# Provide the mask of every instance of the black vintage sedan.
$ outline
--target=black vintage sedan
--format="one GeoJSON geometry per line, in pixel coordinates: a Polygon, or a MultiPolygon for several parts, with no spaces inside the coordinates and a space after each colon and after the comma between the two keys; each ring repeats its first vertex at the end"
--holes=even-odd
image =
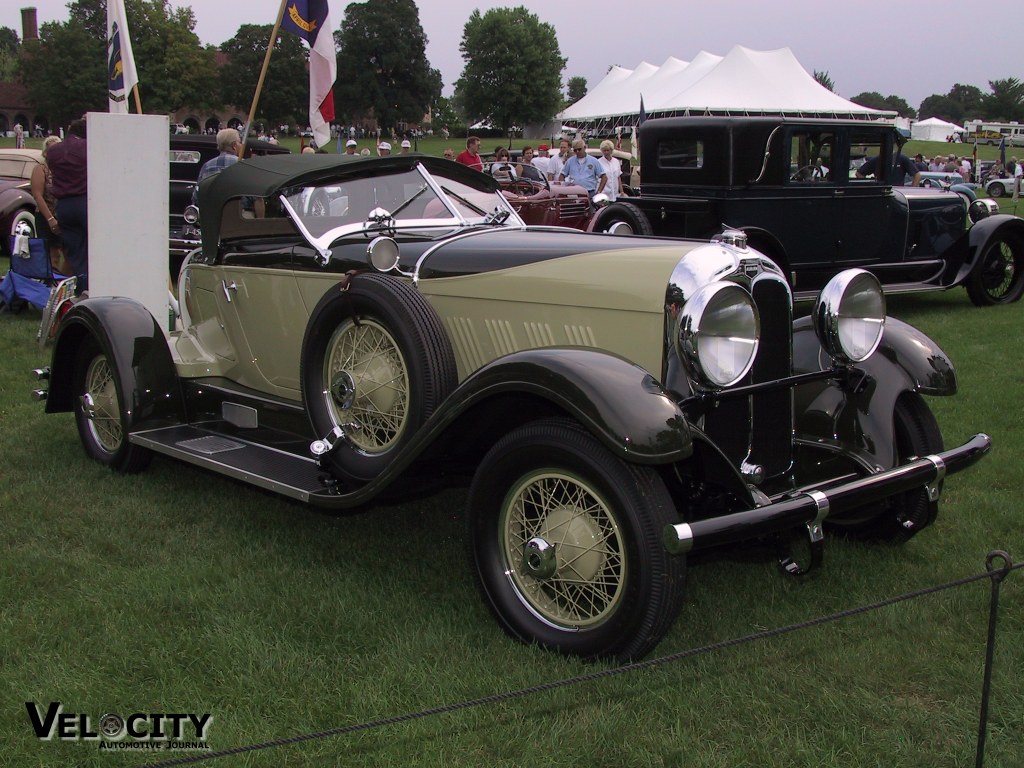
{"type": "Polygon", "coordinates": [[[990,448],[985,434],[947,450],[925,397],[955,394],[954,366],[934,341],[886,314],[878,281],[865,270],[843,270],[823,287],[812,317],[793,320],[793,295],[782,270],[732,230],[707,241],[666,240],[524,225],[494,179],[449,161],[416,155],[375,158],[295,155],[244,160],[203,184],[199,193],[202,247],[183,267],[178,286],[181,314],[172,333],[132,297],[91,297],[75,305],[60,324],[44,391],[47,412],[74,411],[81,443],[90,457],[118,472],[140,472],[157,453],[329,510],[368,507],[385,493],[427,493],[444,483],[468,482],[467,529],[470,558],[483,598],[502,627],[517,639],[585,657],[636,658],[654,648],[680,612],[688,553],[752,538],[803,538],[811,544],[809,561],[782,557],[787,573],[803,572],[818,563],[826,530],[861,537],[904,541],[933,522],[945,478],[971,465],[990,448]]]}
{"type": "Polygon", "coordinates": [[[607,207],[596,216],[592,228],[606,232],[621,222],[635,231],[675,237],[708,237],[726,225],[745,232],[751,244],[778,264],[799,299],[812,299],[832,277],[848,267],[872,271],[889,294],[964,287],[973,303],[981,306],[1016,302],[1024,293],[1024,219],[997,213],[998,205],[987,199],[970,200],[971,192],[906,186],[903,172],[894,180],[890,174],[858,173],[869,160],[888,168],[902,138],[891,124],[853,120],[753,116],[749,117],[679,117],[647,120],[640,130],[641,194],[607,207]]]}

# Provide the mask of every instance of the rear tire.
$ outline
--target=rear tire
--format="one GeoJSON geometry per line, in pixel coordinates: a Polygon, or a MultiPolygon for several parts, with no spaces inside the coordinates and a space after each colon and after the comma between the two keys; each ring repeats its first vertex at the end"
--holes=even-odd
{"type": "Polygon", "coordinates": [[[644,212],[635,205],[627,202],[615,202],[602,209],[598,214],[593,231],[627,235],[628,234],[650,236],[654,234],[652,226],[644,212]]]}
{"type": "Polygon", "coordinates": [[[8,231],[8,236],[3,238],[2,251],[4,254],[11,255],[11,238],[14,236],[24,235],[30,237],[36,237],[35,226],[35,217],[31,210],[23,208],[14,212],[9,220],[10,224],[8,231]]]}
{"type": "Polygon", "coordinates": [[[132,421],[124,406],[125,400],[115,362],[110,359],[95,340],[91,338],[83,341],[79,351],[74,374],[74,411],[79,435],[86,453],[91,458],[119,473],[132,474],[145,470],[152,458],[152,451],[129,443],[128,436],[132,421]]]}

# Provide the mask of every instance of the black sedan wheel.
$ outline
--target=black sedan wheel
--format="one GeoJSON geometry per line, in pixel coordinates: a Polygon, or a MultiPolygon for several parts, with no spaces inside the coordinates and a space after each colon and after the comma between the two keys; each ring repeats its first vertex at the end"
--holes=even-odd
{"type": "Polygon", "coordinates": [[[982,306],[1011,303],[1019,300],[1024,292],[1024,239],[1015,233],[997,233],[985,247],[965,286],[970,299],[975,305],[982,306]]]}
{"type": "MultiPolygon", "coordinates": [[[[886,503],[871,508],[879,514],[849,526],[837,521],[836,527],[852,538],[903,543],[931,523],[937,515],[938,502],[930,500],[926,489],[918,488],[889,499],[886,503]]],[[[919,394],[909,392],[903,394],[897,401],[894,413],[894,432],[896,443],[896,464],[903,464],[913,459],[941,452],[944,448],[941,432],[932,412],[919,394]]]]}
{"type": "Polygon", "coordinates": [[[153,452],[130,443],[128,437],[131,420],[125,409],[116,367],[93,340],[83,343],[78,357],[74,376],[75,396],[74,409],[78,431],[85,451],[90,457],[118,472],[125,473],[137,473],[146,468],[151,460],[153,452]]]}
{"type": "Polygon", "coordinates": [[[593,231],[604,232],[614,234],[653,235],[653,230],[647,217],[638,207],[631,203],[625,202],[615,202],[600,211],[597,215],[597,222],[593,231]]]}
{"type": "Polygon", "coordinates": [[[490,450],[478,468],[469,494],[468,543],[479,585],[487,603],[505,631],[517,639],[585,657],[637,658],[651,650],[669,629],[681,606],[686,558],[668,555],[660,542],[660,530],[679,520],[665,486],[653,469],[629,464],[617,458],[573,421],[553,420],[528,424],[509,433],[490,450]]]}
{"type": "Polygon", "coordinates": [[[435,311],[417,290],[395,278],[369,273],[355,276],[346,292],[331,289],[318,305],[307,328],[301,357],[303,397],[317,437],[327,437],[338,426],[347,436],[327,456],[328,465],[340,478],[365,482],[379,475],[458,383],[453,348],[435,311]]]}

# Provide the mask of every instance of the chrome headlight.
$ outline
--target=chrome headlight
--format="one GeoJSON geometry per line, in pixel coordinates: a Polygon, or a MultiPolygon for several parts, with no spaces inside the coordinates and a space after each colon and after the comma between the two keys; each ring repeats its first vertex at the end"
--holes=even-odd
{"type": "Polygon", "coordinates": [[[968,208],[968,216],[972,224],[991,216],[999,213],[999,205],[993,200],[989,198],[979,198],[972,202],[968,208]]]}
{"type": "Polygon", "coordinates": [[[749,293],[737,284],[724,281],[719,281],[704,286],[686,301],[680,316],[677,343],[680,355],[700,384],[712,388],[722,388],[734,385],[748,373],[754,361],[759,342],[760,324],[757,309],[749,293]]]}
{"type": "Polygon", "coordinates": [[[832,358],[847,363],[858,363],[868,358],[876,349],[882,338],[885,320],[885,301],[880,284],[874,275],[862,269],[848,269],[833,277],[821,292],[816,302],[813,317],[814,327],[820,343],[832,358]]]}

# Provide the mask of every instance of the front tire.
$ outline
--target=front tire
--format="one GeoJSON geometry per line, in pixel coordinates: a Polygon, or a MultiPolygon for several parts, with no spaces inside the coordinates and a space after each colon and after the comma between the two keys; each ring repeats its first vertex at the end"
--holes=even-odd
{"type": "Polygon", "coordinates": [[[679,520],[663,481],[653,469],[623,462],[573,421],[549,420],[524,425],[509,433],[488,452],[476,472],[469,495],[468,544],[478,584],[489,608],[507,633],[520,640],[581,657],[639,658],[652,649],[670,628],[680,608],[685,577],[685,558],[667,554],[659,535],[664,526],[679,520]]]}
{"type": "Polygon", "coordinates": [[[996,198],[1002,197],[1005,193],[1005,186],[1001,183],[991,183],[988,188],[988,192],[991,197],[996,198]]]}
{"type": "Polygon", "coordinates": [[[92,338],[82,343],[76,363],[74,377],[74,410],[78,432],[86,454],[91,458],[119,473],[132,474],[145,470],[152,458],[152,452],[130,443],[128,439],[131,419],[124,406],[124,398],[116,365],[92,338]]]}
{"type": "Polygon", "coordinates": [[[986,306],[1012,303],[1018,301],[1024,292],[1024,239],[1017,233],[997,233],[985,246],[965,285],[970,300],[977,306],[986,306]]]}
{"type": "MultiPolygon", "coordinates": [[[[926,489],[918,488],[896,496],[877,506],[879,513],[869,519],[848,526],[837,522],[837,527],[851,538],[868,540],[885,541],[896,544],[904,543],[933,522],[938,512],[938,503],[929,499],[926,489]]],[[[940,453],[944,447],[940,429],[931,411],[921,396],[913,392],[905,392],[896,402],[893,419],[897,466],[915,458],[940,453]]]]}

